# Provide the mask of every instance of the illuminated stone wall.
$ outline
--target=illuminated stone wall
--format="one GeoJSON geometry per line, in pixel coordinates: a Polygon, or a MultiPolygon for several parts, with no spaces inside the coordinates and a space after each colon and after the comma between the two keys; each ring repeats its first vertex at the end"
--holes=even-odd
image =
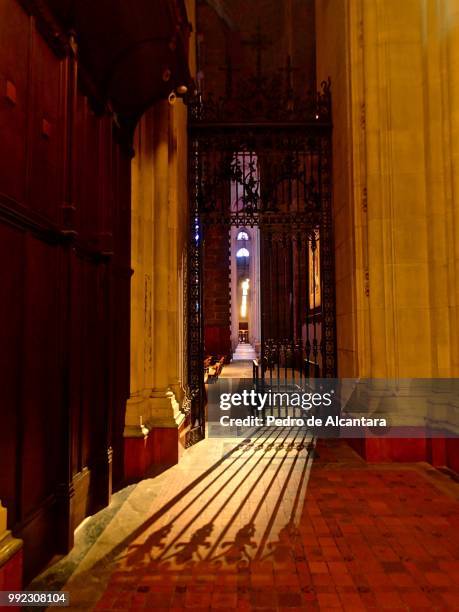
{"type": "Polygon", "coordinates": [[[459,130],[459,1],[383,0],[318,0],[316,4],[317,78],[332,78],[334,133],[334,209],[336,252],[338,359],[340,374],[381,377],[456,376],[459,371],[457,332],[458,320],[458,282],[459,130]]]}

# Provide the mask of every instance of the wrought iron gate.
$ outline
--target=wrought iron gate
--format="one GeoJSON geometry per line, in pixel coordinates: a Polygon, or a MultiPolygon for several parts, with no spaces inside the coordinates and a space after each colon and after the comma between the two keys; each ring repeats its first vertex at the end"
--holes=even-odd
{"type": "Polygon", "coordinates": [[[301,376],[334,377],[336,373],[334,274],[331,198],[331,107],[329,83],[324,82],[319,93],[305,100],[296,98],[290,87],[284,89],[279,81],[257,77],[241,84],[238,94],[217,99],[198,97],[189,102],[189,156],[190,230],[187,292],[188,314],[188,381],[190,397],[188,446],[204,436],[205,418],[203,303],[202,244],[206,228],[215,224],[226,227],[258,227],[260,232],[261,288],[261,371],[264,376],[275,376],[288,369],[301,376]]]}

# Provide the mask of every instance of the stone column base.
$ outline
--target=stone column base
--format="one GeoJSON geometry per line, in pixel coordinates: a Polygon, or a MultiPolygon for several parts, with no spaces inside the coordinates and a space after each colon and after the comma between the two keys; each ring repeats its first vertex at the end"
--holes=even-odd
{"type": "Polygon", "coordinates": [[[182,441],[185,418],[172,391],[152,391],[147,401],[149,405],[147,420],[136,426],[126,426],[124,433],[125,440],[124,449],[124,461],[125,477],[127,481],[135,481],[145,477],[157,469],[177,464],[184,449],[182,441]]]}
{"type": "Polygon", "coordinates": [[[347,443],[368,462],[427,462],[436,467],[446,467],[459,475],[459,438],[430,438],[426,436],[416,438],[375,438],[371,437],[350,439],[346,439],[347,443]]]}

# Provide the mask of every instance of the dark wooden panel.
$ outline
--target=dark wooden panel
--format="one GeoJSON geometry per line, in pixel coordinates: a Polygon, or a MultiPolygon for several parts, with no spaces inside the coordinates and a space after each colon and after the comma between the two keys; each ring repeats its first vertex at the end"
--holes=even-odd
{"type": "Polygon", "coordinates": [[[30,30],[30,20],[18,3],[6,0],[0,0],[0,118],[0,193],[22,204],[25,202],[26,175],[26,145],[28,97],[28,65],[30,30]]]}
{"type": "Polygon", "coordinates": [[[83,351],[81,332],[83,325],[83,314],[80,301],[83,290],[83,271],[80,260],[72,249],[71,253],[70,272],[69,319],[69,370],[68,374],[69,384],[68,400],[70,404],[71,436],[70,444],[71,460],[71,476],[74,477],[83,468],[80,453],[80,442],[82,391],[82,349],[83,351]]]}
{"type": "Polygon", "coordinates": [[[21,525],[21,529],[18,533],[24,542],[24,583],[28,584],[33,577],[37,575],[44,566],[58,551],[56,547],[56,528],[59,519],[58,512],[59,509],[56,503],[56,499],[52,496],[35,509],[33,514],[28,517],[26,522],[21,525]]]}
{"type": "Polygon", "coordinates": [[[103,271],[96,265],[89,261],[84,262],[85,276],[84,326],[82,330],[84,346],[82,405],[81,454],[83,467],[90,465],[98,445],[104,445],[104,432],[109,423],[103,422],[103,403],[105,399],[103,395],[103,381],[106,364],[104,360],[103,345],[105,339],[107,322],[103,319],[104,301],[102,279],[103,271]]]}
{"type": "Polygon", "coordinates": [[[0,465],[0,487],[2,502],[9,509],[8,520],[10,526],[15,524],[19,515],[19,501],[16,494],[16,488],[18,467],[18,454],[20,450],[20,434],[22,426],[20,413],[21,393],[21,368],[22,356],[21,345],[23,317],[24,253],[24,232],[0,223],[0,271],[2,298],[0,302],[0,375],[2,394],[2,403],[0,435],[1,458],[0,465]]]}
{"type": "Polygon", "coordinates": [[[22,426],[23,434],[22,457],[22,514],[24,518],[54,492],[59,479],[58,469],[59,463],[59,441],[61,433],[61,375],[58,350],[59,319],[58,302],[58,259],[57,248],[29,235],[26,245],[25,298],[23,342],[22,403],[22,426]]]}
{"type": "Polygon", "coordinates": [[[77,98],[76,127],[76,157],[75,164],[78,180],[76,185],[75,202],[77,209],[77,228],[80,238],[95,246],[98,232],[98,221],[97,217],[99,200],[99,121],[91,108],[87,98],[80,94],[77,98]]]}
{"type": "Polygon", "coordinates": [[[57,57],[37,31],[34,29],[32,41],[32,49],[30,65],[31,75],[31,123],[29,135],[31,146],[31,167],[29,204],[32,209],[44,215],[54,222],[58,222],[58,210],[63,198],[63,141],[64,132],[62,124],[63,114],[63,91],[66,85],[65,81],[64,60],[57,57]]]}
{"type": "Polygon", "coordinates": [[[123,483],[124,471],[124,439],[123,435],[124,429],[124,421],[126,401],[129,396],[130,338],[130,329],[129,325],[130,315],[130,271],[126,268],[115,268],[111,270],[113,275],[112,284],[113,324],[111,348],[112,347],[111,355],[113,367],[113,387],[112,392],[113,398],[112,409],[113,413],[111,439],[113,450],[113,484],[116,489],[123,483]]]}
{"type": "Polygon", "coordinates": [[[112,173],[115,190],[113,195],[114,203],[112,220],[113,224],[113,236],[115,248],[110,270],[111,280],[110,302],[112,310],[112,325],[110,350],[113,362],[112,442],[113,450],[113,481],[116,488],[123,482],[124,418],[126,401],[129,396],[130,346],[130,285],[131,279],[130,256],[131,251],[130,234],[125,228],[131,225],[130,193],[131,189],[130,160],[120,147],[115,147],[114,151],[112,173]]]}
{"type": "Polygon", "coordinates": [[[0,302],[0,358],[2,389],[0,499],[7,504],[10,527],[25,540],[25,573],[28,580],[55,554],[65,552],[73,543],[73,530],[85,516],[108,502],[111,491],[111,447],[115,455],[117,484],[122,483],[124,410],[129,391],[130,251],[130,157],[113,128],[113,117],[101,108],[95,114],[86,96],[76,88],[78,65],[70,46],[60,45],[60,54],[40,35],[48,26],[37,16],[27,15],[16,0],[0,0],[0,275],[4,299],[0,302]]]}

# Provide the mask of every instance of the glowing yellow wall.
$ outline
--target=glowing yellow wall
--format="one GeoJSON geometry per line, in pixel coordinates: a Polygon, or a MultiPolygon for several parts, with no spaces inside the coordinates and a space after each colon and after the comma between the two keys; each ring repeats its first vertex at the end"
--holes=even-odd
{"type": "Polygon", "coordinates": [[[334,207],[336,251],[339,374],[382,377],[441,376],[457,375],[459,370],[457,326],[458,277],[459,131],[459,0],[316,0],[318,79],[332,77],[334,125],[334,207]]]}

